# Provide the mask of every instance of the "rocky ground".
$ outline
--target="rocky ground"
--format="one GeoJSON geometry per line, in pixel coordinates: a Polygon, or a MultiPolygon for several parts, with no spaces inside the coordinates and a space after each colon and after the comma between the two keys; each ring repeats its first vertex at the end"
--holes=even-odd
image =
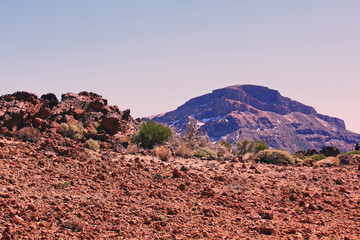
{"type": "Polygon", "coordinates": [[[48,142],[29,143],[16,141],[9,138],[1,138],[0,143],[0,235],[2,239],[28,238],[33,239],[355,239],[360,239],[360,192],[359,187],[360,167],[356,164],[322,168],[269,165],[264,163],[172,158],[166,163],[151,155],[128,155],[108,150],[90,150],[70,144],[59,147],[48,142]]]}

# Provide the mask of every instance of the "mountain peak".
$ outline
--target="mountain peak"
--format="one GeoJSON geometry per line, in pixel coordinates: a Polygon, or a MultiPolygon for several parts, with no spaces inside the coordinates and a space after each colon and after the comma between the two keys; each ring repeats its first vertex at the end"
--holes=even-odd
{"type": "Polygon", "coordinates": [[[244,139],[252,140],[263,139],[273,148],[282,148],[292,152],[309,148],[315,148],[319,149],[325,145],[333,145],[343,150],[348,150],[352,148],[353,144],[360,141],[360,135],[346,130],[344,121],[340,119],[320,114],[312,107],[283,96],[277,91],[264,86],[248,85],[236,85],[214,90],[210,93],[191,99],[175,110],[164,114],[150,117],[156,121],[169,124],[172,123],[177,129],[181,130],[185,128],[188,116],[194,117],[213,140],[226,139],[234,144],[244,139]]]}

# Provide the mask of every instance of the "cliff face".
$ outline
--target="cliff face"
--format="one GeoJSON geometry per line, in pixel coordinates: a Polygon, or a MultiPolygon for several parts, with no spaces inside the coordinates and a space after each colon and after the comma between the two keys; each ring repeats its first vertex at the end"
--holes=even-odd
{"type": "Polygon", "coordinates": [[[356,143],[360,141],[360,135],[346,130],[344,121],[340,119],[319,114],[314,108],[282,96],[278,91],[270,89],[266,87],[250,85],[237,85],[215,90],[209,94],[194,98],[190,100],[175,110],[170,112],[152,117],[156,121],[171,124],[181,131],[185,127],[189,115],[194,117],[213,140],[225,139],[233,143],[246,139],[251,140],[264,139],[272,148],[282,148],[292,152],[309,148],[320,148],[326,145],[336,146],[343,151],[352,149],[356,143]]]}

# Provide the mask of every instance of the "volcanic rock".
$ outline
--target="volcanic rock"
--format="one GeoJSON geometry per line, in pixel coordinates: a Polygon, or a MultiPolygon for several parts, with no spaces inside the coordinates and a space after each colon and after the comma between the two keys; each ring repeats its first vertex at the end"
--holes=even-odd
{"type": "Polygon", "coordinates": [[[138,129],[139,122],[135,121],[130,115],[130,110],[125,110],[127,116],[123,117],[122,113],[117,106],[107,106],[107,100],[95,93],[89,92],[82,92],[78,94],[71,93],[63,94],[60,103],[55,95],[51,93],[45,94],[38,98],[35,94],[27,92],[15,92],[17,93],[0,96],[0,123],[1,133],[6,134],[13,134],[18,131],[17,136],[26,141],[37,141],[39,137],[38,131],[48,134],[55,134],[61,123],[67,123],[71,122],[80,125],[86,129],[84,136],[88,138],[111,142],[116,142],[116,139],[112,139],[109,135],[117,134],[118,137],[122,135],[128,136],[138,129]]]}
{"type": "Polygon", "coordinates": [[[328,147],[324,146],[320,152],[320,154],[322,154],[326,156],[327,157],[331,156],[336,157],[339,153],[340,155],[340,152],[338,148],[334,147],[328,147]]]}
{"type": "Polygon", "coordinates": [[[360,151],[360,143],[357,143],[355,149],[356,151],[360,151]]]}

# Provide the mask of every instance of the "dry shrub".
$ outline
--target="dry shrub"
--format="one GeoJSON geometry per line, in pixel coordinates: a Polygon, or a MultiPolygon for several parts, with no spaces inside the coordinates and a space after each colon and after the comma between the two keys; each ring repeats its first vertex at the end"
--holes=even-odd
{"type": "Polygon", "coordinates": [[[139,149],[139,148],[136,144],[133,144],[129,145],[126,149],[126,153],[129,154],[137,154],[139,149]]]}
{"type": "Polygon", "coordinates": [[[159,158],[163,161],[167,161],[169,160],[171,155],[171,151],[170,149],[163,146],[159,146],[161,147],[156,147],[155,150],[156,153],[159,158]]]}
{"type": "Polygon", "coordinates": [[[189,151],[194,152],[201,148],[209,148],[213,150],[217,151],[216,146],[212,143],[211,143],[210,139],[204,131],[200,127],[197,120],[191,117],[190,116],[187,124],[187,128],[183,130],[179,133],[172,129],[173,133],[171,137],[167,140],[167,146],[171,148],[173,152],[181,156],[186,156],[191,157],[193,154],[189,151]]]}
{"type": "Polygon", "coordinates": [[[229,152],[227,147],[222,145],[218,144],[217,152],[217,156],[222,159],[227,160],[233,159],[234,155],[229,152]]]}
{"type": "Polygon", "coordinates": [[[190,158],[194,156],[194,154],[192,150],[190,149],[185,145],[181,145],[176,149],[175,153],[178,157],[179,156],[186,158],[190,158]]]}
{"type": "Polygon", "coordinates": [[[314,167],[325,167],[338,166],[340,163],[340,159],[336,157],[328,157],[326,158],[318,161],[313,164],[314,167]]]}
{"type": "Polygon", "coordinates": [[[215,151],[214,151],[209,148],[203,147],[198,149],[194,152],[194,156],[202,158],[211,159],[217,159],[217,155],[215,151]]]}
{"type": "Polygon", "coordinates": [[[84,130],[83,126],[80,124],[72,122],[67,122],[69,123],[61,123],[59,127],[59,132],[66,137],[68,137],[72,138],[76,140],[80,140],[83,138],[84,130]]]}
{"type": "Polygon", "coordinates": [[[87,146],[89,149],[96,150],[100,149],[100,146],[98,141],[91,139],[90,138],[87,142],[87,146]]]}

